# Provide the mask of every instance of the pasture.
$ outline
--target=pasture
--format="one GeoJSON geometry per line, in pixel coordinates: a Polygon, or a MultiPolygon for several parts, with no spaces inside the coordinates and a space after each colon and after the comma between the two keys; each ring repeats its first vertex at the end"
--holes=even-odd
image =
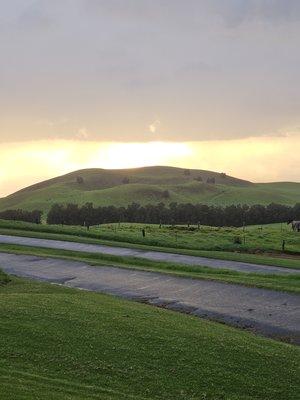
{"type": "Polygon", "coordinates": [[[1,398],[9,400],[53,399],[99,399],[114,400],[127,399],[238,400],[260,400],[295,400],[300,389],[298,380],[300,353],[297,347],[267,339],[220,324],[198,319],[194,317],[119,299],[109,296],[11,277],[10,283],[0,286],[0,372],[1,398]]]}
{"type": "Polygon", "coordinates": [[[281,252],[282,248],[282,240],[285,240],[285,250],[290,253],[294,252],[300,254],[300,235],[295,232],[292,232],[291,227],[284,224],[276,224],[253,226],[248,226],[244,228],[224,227],[219,228],[206,226],[200,226],[199,230],[197,226],[165,226],[161,228],[157,225],[145,224],[108,224],[93,228],[93,232],[97,233],[109,240],[126,241],[130,243],[141,243],[153,246],[188,249],[195,250],[222,251],[236,251],[253,253],[266,252],[281,252]],[[146,237],[142,238],[141,231],[144,228],[146,232],[146,237]]]}
{"type": "Polygon", "coordinates": [[[0,220],[0,233],[20,235],[35,235],[52,238],[48,234],[56,235],[63,240],[70,240],[78,238],[82,241],[89,241],[96,244],[102,241],[121,244],[123,246],[145,246],[155,249],[171,249],[179,252],[200,255],[205,255],[213,257],[222,257],[226,254],[234,259],[254,259],[265,256],[276,258],[283,257],[288,263],[290,259],[297,259],[300,255],[300,233],[292,231],[290,226],[284,223],[254,226],[248,226],[244,228],[224,227],[219,228],[206,226],[200,226],[199,230],[197,226],[161,226],[157,225],[124,223],[116,224],[105,224],[98,226],[92,226],[89,230],[79,226],[41,225],[23,222],[0,220]],[[284,253],[281,249],[284,240],[284,253]],[[145,232],[145,238],[142,234],[143,228],[145,232]]]}

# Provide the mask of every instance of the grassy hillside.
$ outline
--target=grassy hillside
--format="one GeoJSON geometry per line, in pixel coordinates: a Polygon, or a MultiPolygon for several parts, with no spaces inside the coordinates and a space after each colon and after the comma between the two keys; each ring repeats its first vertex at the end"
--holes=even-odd
{"type": "Polygon", "coordinates": [[[120,400],[124,399],[165,400],[174,399],[189,400],[193,399],[220,400],[264,400],[268,399],[287,400],[296,399],[299,392],[298,370],[300,353],[298,347],[267,339],[219,324],[198,319],[194,317],[118,299],[110,296],[25,280],[12,277],[10,283],[0,287],[0,375],[1,399],[21,400],[42,399],[52,400],[85,399],[120,400]]]}
{"type": "Polygon", "coordinates": [[[11,208],[21,208],[29,210],[38,208],[47,211],[55,201],[63,203],[74,202],[82,204],[86,202],[92,202],[96,205],[109,205],[124,206],[134,201],[142,204],[163,202],[167,204],[171,202],[184,202],[222,205],[233,204],[268,204],[272,202],[293,205],[300,199],[300,183],[278,183],[254,184],[250,182],[214,172],[199,170],[187,170],[170,167],[147,167],[138,169],[122,170],[113,170],[93,169],[76,171],[69,174],[39,183],[23,189],[0,200],[0,210],[11,208]],[[207,183],[207,178],[214,178],[216,183],[212,184],[207,183]]]}

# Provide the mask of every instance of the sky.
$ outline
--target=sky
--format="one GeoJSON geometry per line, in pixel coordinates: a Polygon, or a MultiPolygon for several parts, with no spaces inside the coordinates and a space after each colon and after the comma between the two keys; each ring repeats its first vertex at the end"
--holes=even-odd
{"type": "Polygon", "coordinates": [[[300,181],[299,153],[300,149],[300,0],[9,0],[0,0],[0,196],[6,195],[26,185],[76,169],[92,167],[117,168],[161,164],[220,171],[252,181],[300,181]]]}

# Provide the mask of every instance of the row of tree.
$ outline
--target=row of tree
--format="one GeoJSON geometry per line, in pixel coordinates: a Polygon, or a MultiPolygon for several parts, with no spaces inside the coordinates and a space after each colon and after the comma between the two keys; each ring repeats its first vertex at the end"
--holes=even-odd
{"type": "Polygon", "coordinates": [[[81,207],[77,204],[54,204],[48,213],[47,220],[47,224],[58,224],[90,226],[104,223],[123,222],[151,223],[160,224],[198,224],[216,226],[239,226],[253,224],[263,224],[279,222],[286,222],[293,219],[300,219],[300,202],[292,207],[273,203],[266,206],[260,205],[232,205],[224,207],[200,204],[182,204],[172,203],[167,206],[163,203],[155,205],[150,204],[143,206],[137,203],[133,203],[125,207],[105,206],[107,207],[94,207],[92,203],[87,203],[81,207]]]}
{"type": "Polygon", "coordinates": [[[43,212],[39,210],[28,211],[20,209],[16,209],[18,210],[8,210],[1,212],[0,213],[0,219],[9,220],[19,221],[30,222],[34,223],[39,224],[41,223],[41,219],[43,212]]]}

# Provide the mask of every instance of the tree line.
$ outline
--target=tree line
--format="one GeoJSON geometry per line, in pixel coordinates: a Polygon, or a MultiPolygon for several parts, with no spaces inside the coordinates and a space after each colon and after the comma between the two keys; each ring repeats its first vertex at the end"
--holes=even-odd
{"type": "MultiPolygon", "coordinates": [[[[261,205],[230,205],[225,207],[201,204],[179,203],[170,203],[167,207],[163,202],[155,205],[150,204],[143,206],[137,203],[133,203],[125,207],[106,206],[94,207],[92,203],[87,203],[81,206],[77,204],[68,203],[70,204],[54,204],[51,208],[47,216],[47,224],[54,224],[91,226],[105,223],[124,222],[163,224],[197,224],[215,226],[234,226],[238,227],[244,225],[274,223],[300,219],[300,202],[293,206],[289,206],[273,203],[265,206],[261,205]]],[[[20,209],[0,212],[0,219],[30,222],[40,224],[43,212],[39,210],[28,211],[20,209]]]]}
{"type": "Polygon", "coordinates": [[[137,203],[133,203],[125,207],[106,206],[94,207],[92,203],[87,203],[81,206],[77,204],[54,204],[51,208],[46,219],[48,224],[82,225],[87,227],[104,223],[125,222],[162,224],[197,224],[215,226],[238,226],[257,224],[263,224],[281,222],[285,222],[295,219],[300,219],[300,202],[294,206],[290,206],[273,203],[265,206],[259,204],[250,206],[246,205],[230,205],[225,207],[210,205],[185,203],[187,204],[170,203],[167,207],[163,202],[155,205],[150,204],[143,206],[137,203]]]}
{"type": "Polygon", "coordinates": [[[0,213],[0,219],[8,220],[21,221],[34,223],[39,224],[41,223],[41,219],[43,212],[39,210],[28,211],[20,209],[16,209],[18,210],[8,210],[1,212],[0,213]]]}

